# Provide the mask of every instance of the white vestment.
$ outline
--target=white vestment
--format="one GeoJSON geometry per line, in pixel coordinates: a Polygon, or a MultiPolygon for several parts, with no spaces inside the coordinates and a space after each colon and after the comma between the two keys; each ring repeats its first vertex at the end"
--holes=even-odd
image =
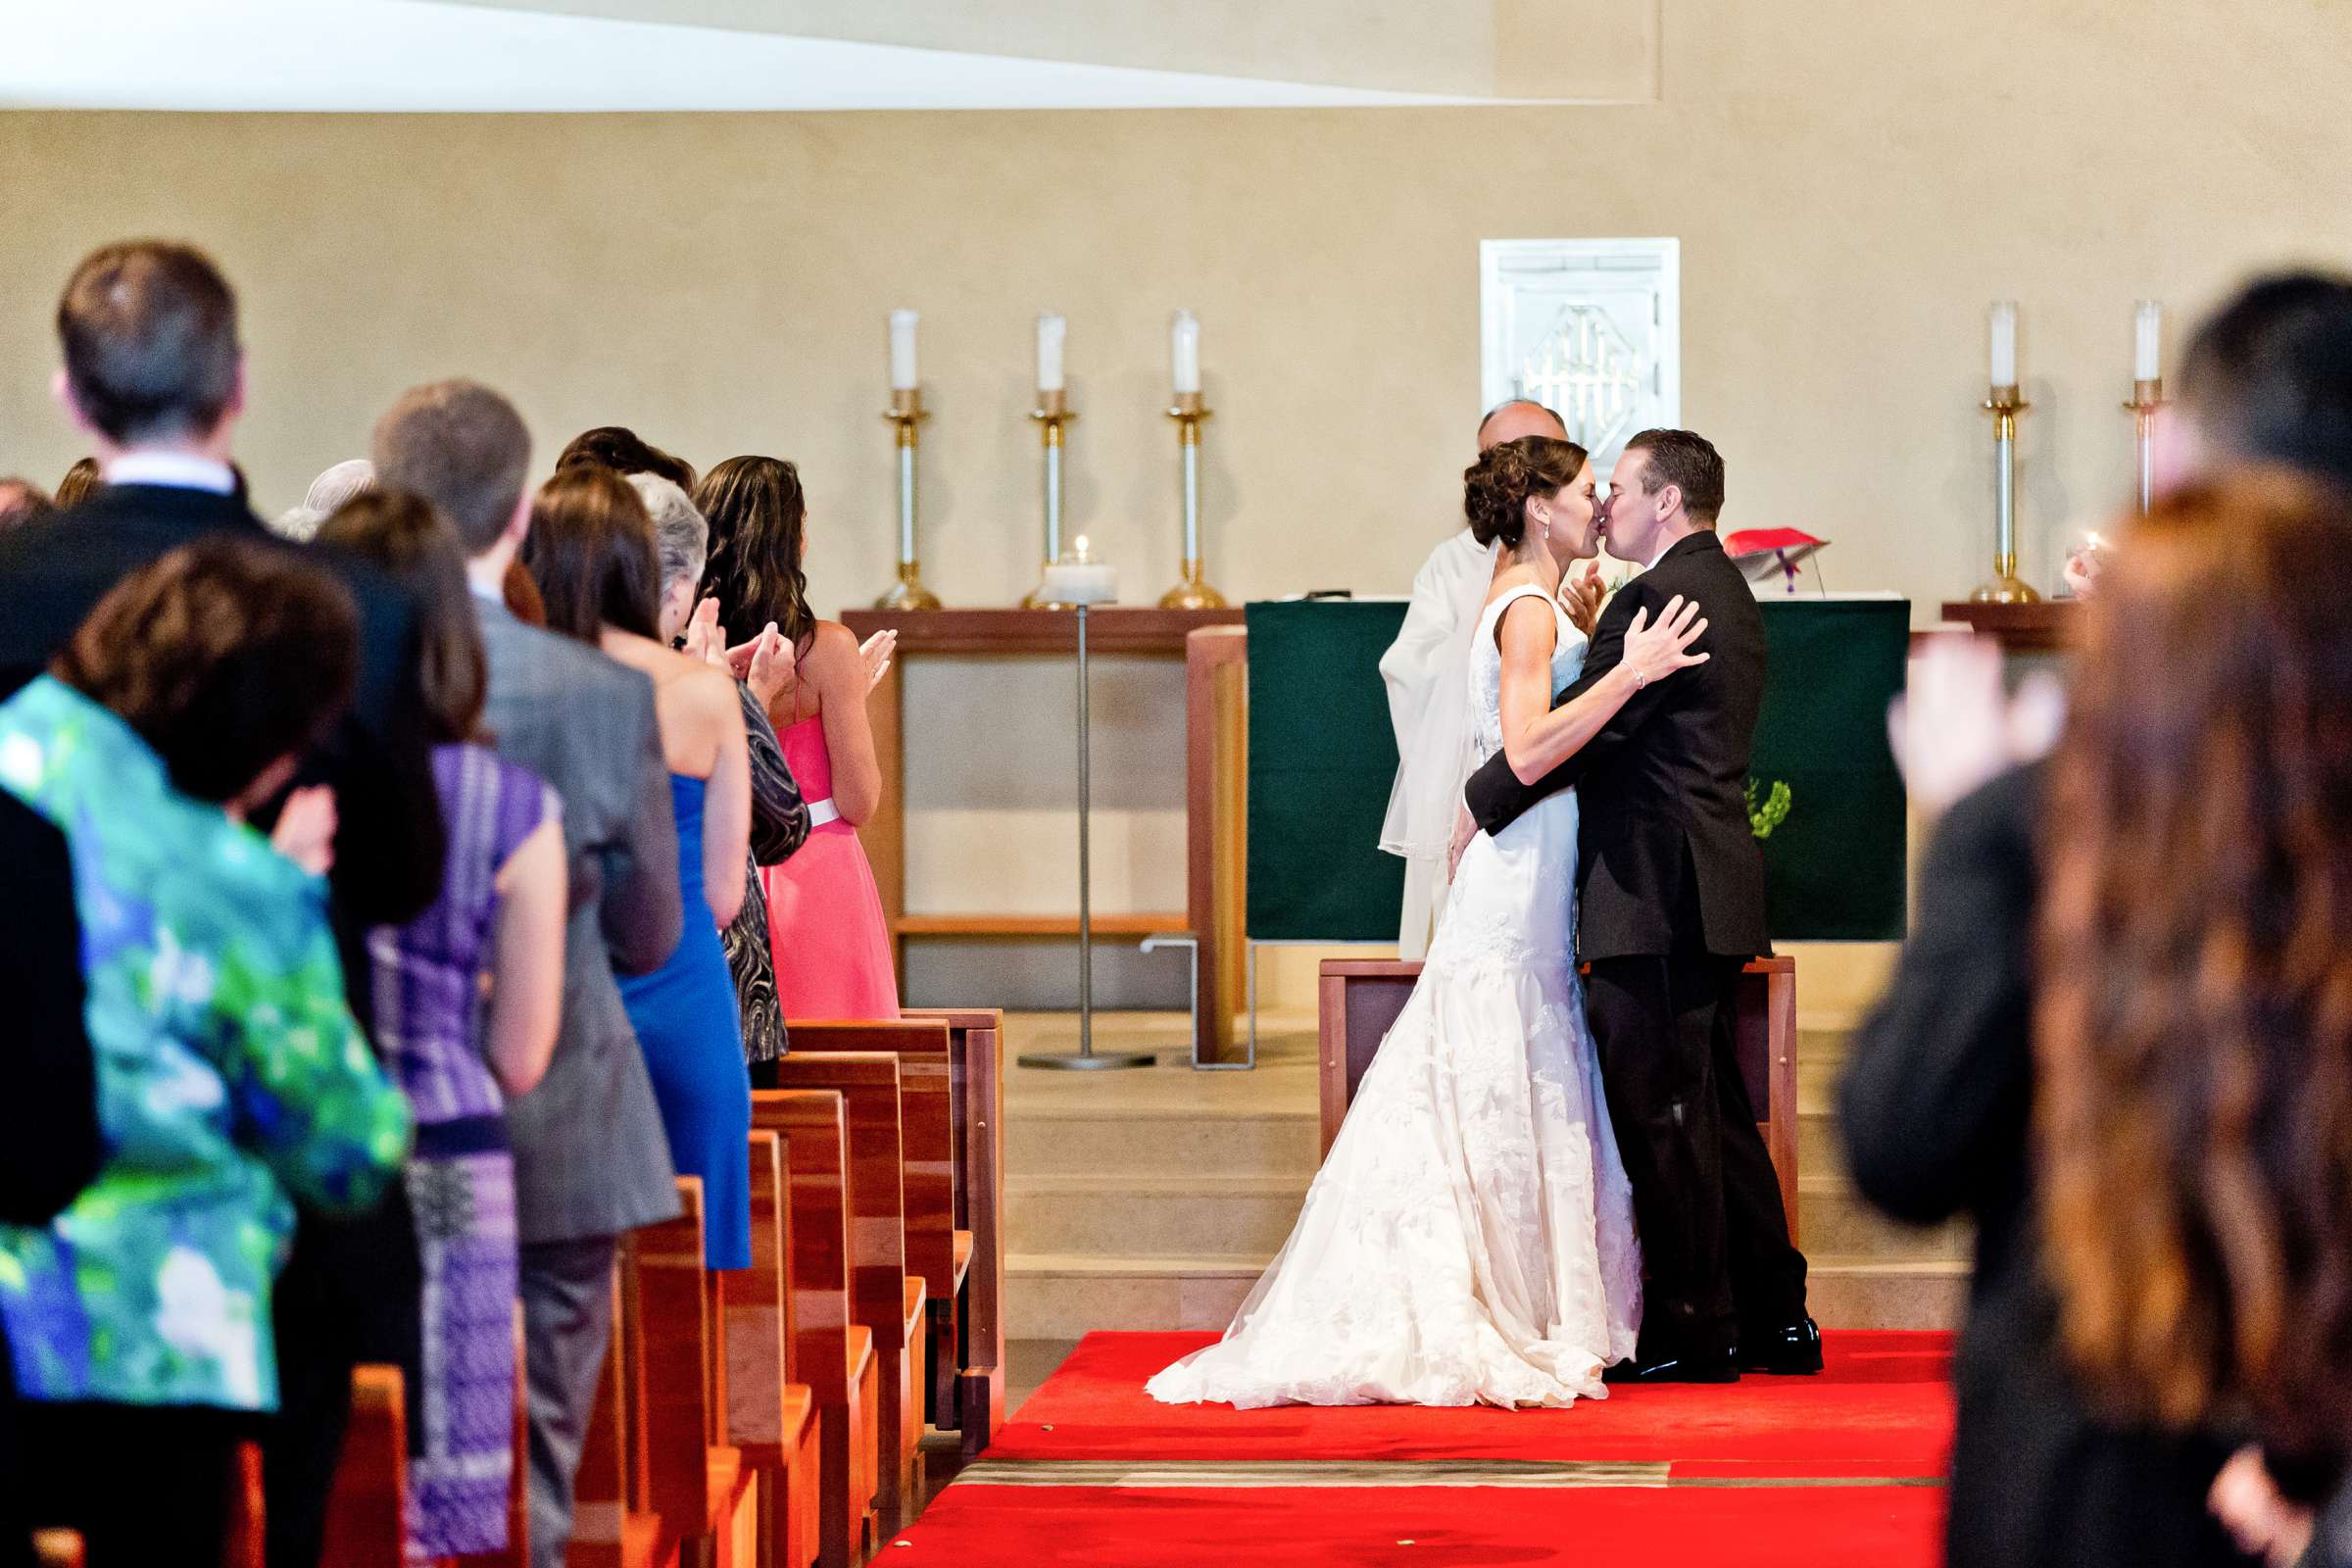
{"type": "Polygon", "coordinates": [[[1474,762],[1466,675],[1471,639],[1494,574],[1494,553],[1463,528],[1438,545],[1415,576],[1406,615],[1396,638],[1380,662],[1400,761],[1379,847],[1407,860],[1399,935],[1400,957],[1422,958],[1446,897],[1446,854],[1463,784],[1474,762]]]}

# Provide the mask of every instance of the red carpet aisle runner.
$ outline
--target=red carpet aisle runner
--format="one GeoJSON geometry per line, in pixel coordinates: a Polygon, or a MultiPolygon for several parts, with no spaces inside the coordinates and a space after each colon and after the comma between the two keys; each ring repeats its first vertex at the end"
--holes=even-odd
{"type": "Polygon", "coordinates": [[[1937,1560],[1950,1416],[1947,1335],[1848,1331],[1828,1335],[1829,1371],[1814,1379],[1748,1378],[1736,1386],[1622,1389],[1565,1411],[1436,1410],[1381,1406],[1236,1411],[1224,1406],[1162,1407],[1142,1392],[1148,1376],[1213,1335],[1094,1334],[1020,1410],[992,1448],[881,1555],[880,1568],[973,1568],[1002,1564],[1091,1564],[1111,1568],[1305,1562],[1434,1568],[1547,1562],[1655,1565],[1931,1568],[1937,1560]]]}

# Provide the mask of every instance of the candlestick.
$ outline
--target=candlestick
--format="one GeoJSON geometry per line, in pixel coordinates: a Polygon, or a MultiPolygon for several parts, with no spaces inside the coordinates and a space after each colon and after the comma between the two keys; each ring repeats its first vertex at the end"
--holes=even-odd
{"type": "Polygon", "coordinates": [[[1991,306],[1989,318],[1990,383],[1993,388],[2014,387],[2018,384],[2016,366],[2018,308],[2014,301],[1998,301],[1991,306]]]}
{"type": "Polygon", "coordinates": [[[2153,373],[2135,377],[2132,397],[2122,406],[2134,416],[2134,432],[2137,505],[2141,515],[2146,515],[2153,505],[2155,429],[2159,412],[2165,405],[2161,378],[2153,373]]]}
{"type": "MultiPolygon", "coordinates": [[[[1158,600],[1161,609],[1222,609],[1226,604],[1224,597],[1204,581],[1199,519],[1199,454],[1201,423],[1211,416],[1198,390],[1178,393],[1166,415],[1178,423],[1183,525],[1183,579],[1158,600]]],[[[1192,370],[1198,382],[1197,357],[1192,370]]]]}
{"type": "MultiPolygon", "coordinates": [[[[1993,385],[1984,407],[1995,416],[1996,517],[1994,574],[1991,581],[1978,588],[1971,597],[1975,603],[2031,604],[2039,602],[2040,595],[2018,576],[2015,522],[2015,452],[2017,416],[2030,406],[2021,397],[2014,380],[1993,385]]],[[[1997,358],[2000,336],[1996,306],[1995,348],[1997,358]]],[[[2014,340],[2012,335],[2010,371],[2014,377],[2014,340]]],[[[2014,327],[2014,308],[2010,324],[2014,327]]]]}
{"type": "MultiPolygon", "coordinates": [[[[1030,416],[1039,423],[1043,453],[1044,540],[1044,576],[1040,584],[1021,600],[1022,608],[1067,609],[1072,602],[1054,592],[1053,568],[1063,557],[1061,538],[1063,430],[1078,417],[1066,405],[1065,391],[1040,387],[1037,405],[1030,416]]],[[[1060,318],[1041,318],[1041,367],[1044,353],[1044,321],[1060,318]]]]}
{"type": "Polygon", "coordinates": [[[889,318],[891,377],[894,392],[914,391],[919,384],[917,372],[916,336],[919,313],[911,308],[892,311],[889,318]]]}
{"type": "Polygon", "coordinates": [[[2158,301],[2140,301],[2134,310],[2134,381],[2151,382],[2159,379],[2162,307],[2158,301]]]}
{"type": "Polygon", "coordinates": [[[1201,391],[1200,361],[1200,322],[1190,310],[1177,310],[1171,319],[1171,350],[1173,388],[1179,399],[1188,394],[1197,395],[1201,391]]]}
{"type": "MultiPolygon", "coordinates": [[[[918,434],[919,423],[928,416],[922,410],[919,387],[894,388],[890,406],[882,416],[895,424],[899,473],[899,546],[896,583],[875,602],[875,609],[920,611],[941,609],[941,600],[920,581],[916,543],[917,506],[916,493],[918,434]]],[[[896,359],[898,314],[909,318],[907,342],[908,369],[911,374],[911,321],[914,312],[894,313],[894,363],[896,359]]]]}

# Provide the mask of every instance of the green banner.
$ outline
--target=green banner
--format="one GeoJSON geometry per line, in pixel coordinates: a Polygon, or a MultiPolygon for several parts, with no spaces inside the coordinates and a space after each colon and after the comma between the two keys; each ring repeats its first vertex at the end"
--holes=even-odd
{"type": "MultiPolygon", "coordinates": [[[[1402,603],[1343,601],[1250,604],[1247,935],[1258,941],[1387,942],[1396,934],[1404,862],[1376,847],[1397,761],[1378,662],[1401,624],[1402,603]]],[[[1763,841],[1772,931],[1777,940],[1893,940],[1904,934],[1907,872],[1905,797],[1886,740],[1885,711],[1904,681],[1910,608],[1903,600],[1765,600],[1769,666],[1752,770],[1756,812],[1770,829],[1763,841]]]]}
{"type": "Polygon", "coordinates": [[[1763,841],[1771,930],[1776,940],[1897,940],[1904,934],[1906,911],[1906,796],[1888,745],[1887,705],[1904,686],[1911,612],[1906,600],[1763,600],[1769,671],[1751,767],[1753,805],[1772,827],[1763,841]]]}

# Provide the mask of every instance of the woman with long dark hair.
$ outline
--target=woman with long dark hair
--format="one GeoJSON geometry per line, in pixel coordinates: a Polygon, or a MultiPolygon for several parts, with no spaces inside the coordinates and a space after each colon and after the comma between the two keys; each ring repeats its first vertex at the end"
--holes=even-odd
{"type": "Polygon", "coordinates": [[[745,456],[721,462],[702,480],[694,500],[710,526],[710,550],[702,592],[716,599],[730,645],[751,643],[772,622],[794,654],[794,670],[769,709],[786,762],[808,805],[811,828],[806,845],[785,863],[762,867],[778,998],[786,1017],[896,1018],[899,1006],[890,934],[875,881],[856,830],[879,806],[882,783],[865,707],[869,673],[853,633],[837,622],[819,620],[808,606],[805,570],[807,503],[796,467],[772,457],[745,456]]]}
{"type": "Polygon", "coordinates": [[[2089,610],[2067,728],[2051,762],[2034,1037],[2044,1080],[2036,1130],[2047,1181],[2045,1229],[2066,1349],[2108,1408],[2166,1430],[2246,1434],[2264,1444],[2276,1475],[2306,1495],[2341,1478],[2352,1430],[2352,652],[2344,609],[2352,594],[2352,505],[2287,470],[2256,470],[2180,492],[2128,533],[2089,610]]]}

